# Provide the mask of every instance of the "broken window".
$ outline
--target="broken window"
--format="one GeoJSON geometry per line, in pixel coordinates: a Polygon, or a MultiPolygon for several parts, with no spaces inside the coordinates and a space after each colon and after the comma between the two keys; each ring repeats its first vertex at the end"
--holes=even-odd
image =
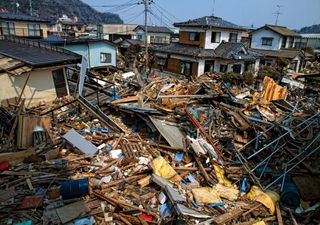
{"type": "Polygon", "coordinates": [[[236,33],[230,33],[229,36],[229,42],[237,42],[237,38],[238,34],[236,33]]]}
{"type": "Polygon", "coordinates": [[[15,27],[13,22],[1,22],[1,26],[2,34],[5,35],[15,35],[15,27]]]}
{"type": "Polygon", "coordinates": [[[204,72],[214,72],[214,61],[210,61],[212,60],[208,61],[205,61],[205,68],[204,72]]]}
{"type": "Polygon", "coordinates": [[[40,28],[40,24],[28,24],[28,30],[29,36],[40,37],[41,35],[40,28]]]}
{"type": "Polygon", "coordinates": [[[294,38],[289,38],[289,43],[288,48],[293,48],[294,42],[294,38]]]}
{"type": "Polygon", "coordinates": [[[185,62],[181,61],[180,68],[180,73],[186,75],[191,75],[191,63],[189,62],[185,62]]]}
{"type": "Polygon", "coordinates": [[[273,38],[262,38],[262,45],[267,46],[272,46],[273,38]]]}
{"type": "Polygon", "coordinates": [[[189,40],[192,41],[199,41],[200,37],[200,33],[192,32],[193,33],[189,33],[189,40]]]}
{"type": "Polygon", "coordinates": [[[221,32],[212,32],[211,41],[211,43],[220,43],[221,37],[221,32]]]}
{"type": "Polygon", "coordinates": [[[221,64],[220,67],[220,72],[223,73],[227,72],[227,70],[228,66],[224,64],[221,64]]]}
{"type": "Polygon", "coordinates": [[[103,63],[111,63],[111,53],[100,53],[100,62],[103,63]]]}

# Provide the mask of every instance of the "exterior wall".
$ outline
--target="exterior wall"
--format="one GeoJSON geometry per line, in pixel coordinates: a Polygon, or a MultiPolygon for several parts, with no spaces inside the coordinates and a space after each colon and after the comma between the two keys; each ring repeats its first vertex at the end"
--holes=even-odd
{"type": "Polygon", "coordinates": [[[204,74],[205,66],[205,60],[199,60],[198,63],[198,68],[197,75],[200,76],[200,75],[204,74]]]}
{"type": "MultiPolygon", "coordinates": [[[[52,70],[46,69],[48,70],[40,70],[31,72],[30,78],[25,88],[22,98],[26,98],[25,105],[27,107],[37,106],[40,102],[50,102],[57,98],[57,96],[52,74],[52,70]]],[[[16,97],[19,97],[20,94],[27,78],[27,74],[19,76],[13,76],[6,73],[0,75],[0,82],[1,86],[0,91],[0,101],[16,97]]]]}
{"type": "Polygon", "coordinates": [[[233,70],[233,65],[236,64],[241,64],[241,73],[240,71],[241,75],[244,71],[244,63],[243,61],[234,63],[231,63],[226,60],[218,59],[215,60],[214,68],[214,72],[218,72],[219,74],[220,70],[220,65],[225,65],[229,66],[227,68],[227,72],[232,72],[233,70]]]}
{"type": "Polygon", "coordinates": [[[206,47],[205,46],[206,32],[194,31],[200,33],[199,41],[190,41],[189,38],[189,34],[193,32],[187,31],[180,31],[179,36],[179,41],[181,44],[185,44],[198,46],[202,48],[206,47]]]}
{"type": "Polygon", "coordinates": [[[45,23],[35,22],[19,21],[1,20],[0,19],[0,24],[1,26],[1,22],[14,22],[15,30],[15,34],[16,36],[27,37],[29,36],[28,28],[28,24],[40,24],[40,27],[41,31],[40,35],[42,35],[42,38],[47,38],[48,29],[48,25],[45,23]]]}
{"type": "Polygon", "coordinates": [[[232,31],[214,30],[207,30],[206,32],[205,45],[204,49],[214,49],[218,47],[222,41],[228,42],[229,41],[229,37],[230,33],[237,33],[238,38],[237,42],[240,42],[241,38],[241,32],[232,31]],[[219,43],[211,43],[211,40],[212,32],[221,32],[221,36],[220,41],[219,43]]]}
{"type": "Polygon", "coordinates": [[[202,74],[198,74],[198,62],[185,59],[171,58],[169,58],[167,63],[167,67],[165,69],[166,71],[178,74],[182,74],[180,72],[181,61],[185,61],[193,63],[192,64],[192,76],[197,76],[202,74]]]}
{"type": "MultiPolygon", "coordinates": [[[[171,35],[166,33],[152,33],[148,32],[147,43],[150,44],[170,44],[170,41],[171,35]],[[165,39],[165,42],[163,43],[158,43],[151,40],[151,36],[153,36],[163,38],[165,39]]],[[[134,38],[135,39],[141,40],[142,41],[144,42],[145,40],[145,33],[142,29],[138,29],[140,30],[137,30],[135,35],[134,38]],[[139,35],[141,35],[141,38],[139,39],[138,36],[139,35]]]]}
{"type": "Polygon", "coordinates": [[[97,26],[98,39],[105,39],[109,40],[109,36],[111,36],[111,34],[131,35],[132,37],[135,33],[133,30],[139,25],[135,24],[101,24],[97,26]]]}
{"type": "Polygon", "coordinates": [[[82,55],[83,57],[87,59],[89,66],[89,68],[103,66],[116,66],[116,48],[113,46],[106,43],[90,43],[89,46],[87,44],[75,45],[70,45],[64,46],[64,48],[75,53],[82,55]],[[100,53],[110,53],[111,55],[111,63],[101,63],[100,58],[100,53]]]}
{"type": "Polygon", "coordinates": [[[270,50],[278,50],[281,48],[282,36],[270,30],[261,29],[263,30],[259,30],[253,33],[252,34],[251,48],[263,49],[270,50]],[[263,37],[270,38],[268,37],[273,38],[272,45],[273,46],[266,46],[262,45],[262,39],[263,37]]]}

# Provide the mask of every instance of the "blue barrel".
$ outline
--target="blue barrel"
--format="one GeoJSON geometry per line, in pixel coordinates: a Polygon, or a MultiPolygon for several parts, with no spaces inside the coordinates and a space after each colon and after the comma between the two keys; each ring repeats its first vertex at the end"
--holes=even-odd
{"type": "Polygon", "coordinates": [[[300,194],[298,189],[294,183],[288,180],[289,181],[285,181],[281,195],[280,199],[284,206],[288,207],[289,208],[295,209],[300,206],[300,194]]]}
{"type": "Polygon", "coordinates": [[[71,180],[67,181],[61,184],[60,189],[60,193],[63,199],[68,199],[80,197],[85,195],[88,194],[89,190],[89,182],[87,178],[83,178],[85,179],[71,180]]]}

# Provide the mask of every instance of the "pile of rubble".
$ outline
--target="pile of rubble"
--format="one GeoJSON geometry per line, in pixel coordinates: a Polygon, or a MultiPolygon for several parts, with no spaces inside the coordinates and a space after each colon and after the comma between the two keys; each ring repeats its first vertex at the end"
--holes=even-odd
{"type": "Polygon", "coordinates": [[[90,79],[104,89],[102,94],[107,95],[107,100],[98,102],[99,108],[91,102],[81,98],[74,99],[70,97],[57,100],[50,106],[43,105],[32,109],[25,109],[23,101],[0,107],[1,144],[0,155],[0,216],[0,224],[143,224],[243,224],[319,224],[319,186],[320,107],[319,99],[290,92],[291,88],[280,85],[267,76],[256,88],[246,85],[237,86],[221,81],[215,74],[206,74],[194,81],[180,80],[170,77],[153,76],[148,78],[120,73],[115,76],[96,71],[90,79]]]}

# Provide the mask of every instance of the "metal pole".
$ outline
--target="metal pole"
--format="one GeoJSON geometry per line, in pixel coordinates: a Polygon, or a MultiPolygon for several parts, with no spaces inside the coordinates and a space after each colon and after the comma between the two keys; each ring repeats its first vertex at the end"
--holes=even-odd
{"type": "Polygon", "coordinates": [[[30,12],[30,16],[33,16],[32,1],[33,0],[29,0],[29,6],[30,12]]]}
{"type": "Polygon", "coordinates": [[[145,71],[147,74],[148,60],[148,40],[147,40],[148,38],[147,31],[148,33],[147,20],[148,6],[149,0],[144,0],[145,10],[145,22],[144,20],[145,24],[145,71]]]}

